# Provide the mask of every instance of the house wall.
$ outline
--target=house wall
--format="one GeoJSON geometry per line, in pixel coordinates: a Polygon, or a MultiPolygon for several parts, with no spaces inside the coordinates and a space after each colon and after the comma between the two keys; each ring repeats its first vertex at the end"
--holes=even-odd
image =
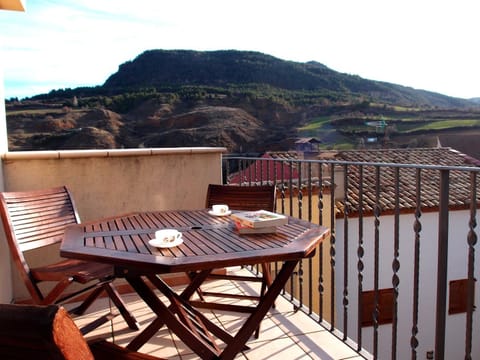
{"type": "MultiPolygon", "coordinates": [[[[300,291],[298,279],[294,279],[293,292],[295,298],[303,300],[303,304],[311,308],[314,313],[321,315],[324,320],[332,323],[331,302],[331,298],[333,286],[329,282],[331,278],[330,253],[330,235],[318,247],[314,257],[302,261],[302,277],[303,289],[300,291]],[[323,290],[322,309],[320,309],[320,297],[318,293],[320,274],[323,280],[323,290]],[[310,290],[313,294],[311,303],[309,303],[309,294],[310,290]],[[321,275],[319,268],[323,269],[321,275]],[[307,284],[312,284],[311,289],[307,284]]],[[[313,194],[310,198],[307,194],[303,194],[302,198],[301,209],[302,219],[311,221],[313,223],[320,224],[319,202],[319,198],[318,194],[313,194]],[[311,213],[309,216],[309,204],[311,204],[311,213]]],[[[282,199],[277,199],[277,211],[300,218],[300,204],[298,194],[292,194],[292,205],[291,207],[288,192],[282,208],[282,199]]],[[[323,202],[322,225],[332,229],[332,219],[329,210],[331,206],[331,192],[328,190],[323,193],[322,204],[323,202]]],[[[289,281],[286,286],[288,292],[292,291],[291,282],[289,281]]],[[[299,274],[298,267],[295,272],[299,274]]]]}
{"type": "MultiPolygon", "coordinates": [[[[417,353],[419,358],[426,358],[426,352],[434,350],[435,346],[436,289],[437,267],[438,218],[437,213],[424,213],[420,219],[421,225],[420,240],[419,321],[417,338],[419,342],[417,353]]],[[[398,335],[398,359],[406,359],[411,357],[410,341],[412,336],[414,247],[415,234],[413,230],[414,214],[400,216],[400,248],[399,253],[400,269],[398,273],[400,280],[399,290],[398,335]]],[[[468,250],[467,239],[469,219],[469,211],[451,211],[449,217],[448,281],[467,278],[467,268],[468,250]]],[[[356,325],[358,302],[357,298],[358,280],[357,264],[358,236],[358,219],[349,218],[348,223],[348,317],[349,325],[346,334],[355,341],[359,340],[356,325]]],[[[392,288],[392,262],[394,258],[393,242],[394,226],[394,216],[380,216],[379,279],[379,288],[392,288]]],[[[460,314],[447,315],[445,359],[462,359],[465,352],[465,313],[460,314]]],[[[363,291],[374,290],[374,217],[364,218],[364,251],[363,291]]],[[[343,219],[337,219],[336,278],[341,280],[344,274],[343,261],[345,232],[343,219]]],[[[379,359],[391,359],[391,347],[392,327],[390,323],[379,327],[379,359]]],[[[342,329],[343,319],[343,294],[344,288],[337,283],[336,291],[336,312],[339,319],[336,326],[342,329]]],[[[369,352],[373,350],[373,327],[363,327],[362,344],[369,352]]],[[[480,359],[480,343],[474,340],[472,358],[480,359]]],[[[474,311],[474,324],[480,321],[479,312],[474,311]]],[[[477,326],[472,339],[478,339],[478,328],[477,326]]],[[[474,278],[478,278],[479,267],[477,266],[474,278]]],[[[477,281],[475,293],[479,291],[477,281]]]]}
{"type": "MultiPolygon", "coordinates": [[[[71,191],[82,221],[137,211],[176,209],[199,209],[204,207],[207,185],[211,183],[221,183],[221,157],[226,148],[174,148],[170,149],[93,150],[89,151],[10,152],[2,154],[5,191],[21,191],[66,185],[71,191]]],[[[58,247],[54,246],[47,249],[30,251],[26,254],[27,260],[33,267],[47,261],[59,260],[58,247]]],[[[13,294],[10,294],[6,286],[0,288],[1,296],[4,300],[29,298],[25,289],[14,269],[13,284],[13,294]]],[[[9,270],[6,268],[2,270],[2,278],[9,270]]],[[[1,242],[1,246],[5,247],[4,237],[1,242]]],[[[9,263],[9,258],[5,257],[5,262],[9,263]]]]}

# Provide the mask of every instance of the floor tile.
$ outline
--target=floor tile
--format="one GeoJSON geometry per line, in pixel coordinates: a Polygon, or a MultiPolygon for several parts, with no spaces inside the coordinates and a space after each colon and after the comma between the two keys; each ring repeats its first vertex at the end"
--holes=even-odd
{"type": "MultiPolygon", "coordinates": [[[[250,349],[237,355],[236,360],[251,360],[274,359],[286,360],[305,359],[338,360],[351,359],[362,359],[359,355],[331,334],[312,319],[300,311],[295,311],[291,303],[287,300],[280,296],[276,301],[276,307],[270,310],[261,324],[261,332],[258,338],[252,336],[247,343],[250,349]]],[[[149,342],[138,351],[171,360],[195,360],[200,359],[176,335],[166,328],[162,328],[149,342]]],[[[121,346],[125,346],[139,333],[129,329],[122,317],[118,316],[111,321],[86,335],[87,339],[102,337],[121,346]]],[[[235,334],[250,314],[200,309],[199,311],[208,319],[221,327],[230,334],[235,334]]],[[[202,285],[203,291],[211,291],[256,294],[260,285],[249,283],[215,280],[202,285]]],[[[121,295],[129,309],[144,329],[154,318],[152,312],[135,293],[121,295]]],[[[108,311],[111,304],[107,297],[98,300],[86,315],[74,319],[78,326],[85,324],[108,311]]],[[[217,300],[224,303],[247,304],[254,304],[254,301],[222,298],[217,300]]],[[[246,269],[236,268],[235,272],[243,274],[248,273],[246,269]]],[[[219,345],[222,349],[226,345],[219,341],[219,345]]],[[[176,291],[181,291],[182,287],[177,287],[176,291]]]]}

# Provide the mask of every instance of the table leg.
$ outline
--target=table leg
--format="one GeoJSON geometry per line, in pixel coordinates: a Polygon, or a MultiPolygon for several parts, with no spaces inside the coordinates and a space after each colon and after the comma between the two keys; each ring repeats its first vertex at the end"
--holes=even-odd
{"type": "MultiPolygon", "coordinates": [[[[162,293],[169,299],[170,306],[166,306],[146,283],[141,276],[127,276],[125,277],[138,294],[157,315],[157,318],[127,345],[128,349],[136,351],[152,337],[156,334],[161,327],[165,325],[172,331],[188,346],[203,359],[217,359],[220,349],[215,342],[213,335],[225,343],[228,344],[236,340],[232,336],[214,324],[191,306],[181,296],[177,294],[161,279],[155,275],[146,275],[145,277],[162,293]]],[[[242,346],[239,350],[248,350],[248,346],[242,346]]]]}
{"type": "MultiPolygon", "coordinates": [[[[200,320],[201,324],[214,335],[227,344],[235,339],[235,338],[223,330],[206,318],[200,312],[190,305],[188,300],[193,290],[201,284],[211,271],[211,270],[199,272],[199,279],[195,278],[193,282],[197,282],[197,285],[194,285],[189,291],[190,285],[179,295],[178,295],[161,279],[155,276],[148,276],[149,280],[164,294],[167,296],[172,304],[181,304],[182,308],[186,310],[191,314],[200,320]]],[[[248,350],[249,346],[244,346],[241,350],[248,350]]],[[[168,308],[172,310],[172,305],[168,308]]],[[[181,313],[178,309],[176,312],[181,313]]]]}
{"type": "Polygon", "coordinates": [[[231,360],[240,352],[248,348],[245,344],[261,322],[284,287],[294,270],[299,260],[286,261],[254,311],[248,318],[239,331],[233,337],[208,320],[188,303],[188,299],[195,290],[203,281],[209,271],[200,272],[198,279],[194,278],[195,285],[190,284],[179,296],[171,288],[155,275],[146,276],[150,282],[162,292],[169,300],[171,304],[168,308],[140,276],[124,276],[138,294],[157,315],[158,317],[134,339],[127,347],[132,350],[137,350],[144,344],[164,325],[174,332],[181,340],[203,359],[224,359],[231,360]],[[208,332],[216,336],[226,344],[225,349],[219,354],[218,348],[208,332]],[[196,328],[193,332],[185,323],[195,324],[196,328]],[[187,320],[184,316],[192,316],[193,322],[187,320]],[[179,314],[179,318],[175,317],[175,313],[179,314]],[[179,319],[185,319],[182,323],[179,319]]]}
{"type": "Polygon", "coordinates": [[[234,337],[234,341],[230,342],[221,354],[219,358],[229,360],[234,358],[242,349],[252,334],[257,328],[271,307],[277,297],[280,293],[293,272],[299,260],[294,260],[292,261],[286,261],[283,265],[280,271],[262,299],[257,306],[257,308],[248,318],[239,331],[234,337]]]}
{"type": "Polygon", "coordinates": [[[139,295],[155,313],[158,317],[126,347],[131,350],[138,350],[144,344],[165,324],[171,330],[188,346],[203,359],[213,359],[218,358],[218,351],[209,344],[192,332],[186,325],[179,321],[168,307],[160,301],[160,300],[150,287],[145,282],[140,276],[125,276],[126,279],[139,295]]]}
{"type": "Polygon", "coordinates": [[[180,295],[184,300],[189,300],[190,298],[198,289],[207,278],[209,276],[213,269],[208,269],[210,270],[205,270],[197,272],[190,272],[188,275],[190,282],[188,286],[184,289],[180,295]]]}

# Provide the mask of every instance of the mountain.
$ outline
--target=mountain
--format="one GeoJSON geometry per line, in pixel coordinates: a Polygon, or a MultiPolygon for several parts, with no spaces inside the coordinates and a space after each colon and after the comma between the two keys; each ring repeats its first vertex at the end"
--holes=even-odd
{"type": "Polygon", "coordinates": [[[406,106],[461,107],[472,106],[472,102],[435,93],[389,83],[364,79],[358,76],[341,73],[333,70],[318,62],[310,62],[302,63],[282,60],[259,52],[230,50],[214,51],[170,50],[148,50],[133,59],[120,65],[118,71],[110,76],[103,85],[103,89],[114,92],[154,87],[158,89],[182,86],[198,86],[221,87],[262,85],[289,91],[301,91],[332,98],[363,98],[370,101],[406,106]]]}
{"type": "Polygon", "coordinates": [[[472,102],[477,103],[475,104],[480,104],[480,98],[478,97],[474,98],[470,98],[469,100],[472,102]]]}
{"type": "Polygon", "coordinates": [[[132,60],[120,65],[118,71],[110,76],[103,85],[56,90],[19,101],[6,101],[9,150],[40,150],[195,146],[225,146],[229,152],[246,153],[261,153],[268,150],[283,151],[294,149],[299,138],[314,137],[320,141],[322,148],[354,148],[360,146],[406,147],[437,146],[439,135],[480,134],[480,105],[475,102],[389,83],[369,80],[335,71],[318,62],[301,63],[283,60],[257,52],[228,50],[203,52],[186,50],[148,50],[132,60]],[[382,133],[370,124],[387,123],[382,133]]]}

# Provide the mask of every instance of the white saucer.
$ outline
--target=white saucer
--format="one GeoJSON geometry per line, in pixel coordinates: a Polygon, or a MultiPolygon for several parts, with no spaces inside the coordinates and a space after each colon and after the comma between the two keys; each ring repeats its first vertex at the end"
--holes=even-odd
{"type": "Polygon", "coordinates": [[[232,212],[230,210],[224,213],[218,213],[214,212],[211,210],[210,210],[207,212],[211,215],[216,216],[227,216],[231,214],[232,212]]]}
{"type": "Polygon", "coordinates": [[[181,245],[183,242],[182,236],[181,236],[172,242],[165,242],[162,240],[154,238],[154,239],[149,240],[149,244],[152,246],[159,248],[169,248],[181,245]]]}

